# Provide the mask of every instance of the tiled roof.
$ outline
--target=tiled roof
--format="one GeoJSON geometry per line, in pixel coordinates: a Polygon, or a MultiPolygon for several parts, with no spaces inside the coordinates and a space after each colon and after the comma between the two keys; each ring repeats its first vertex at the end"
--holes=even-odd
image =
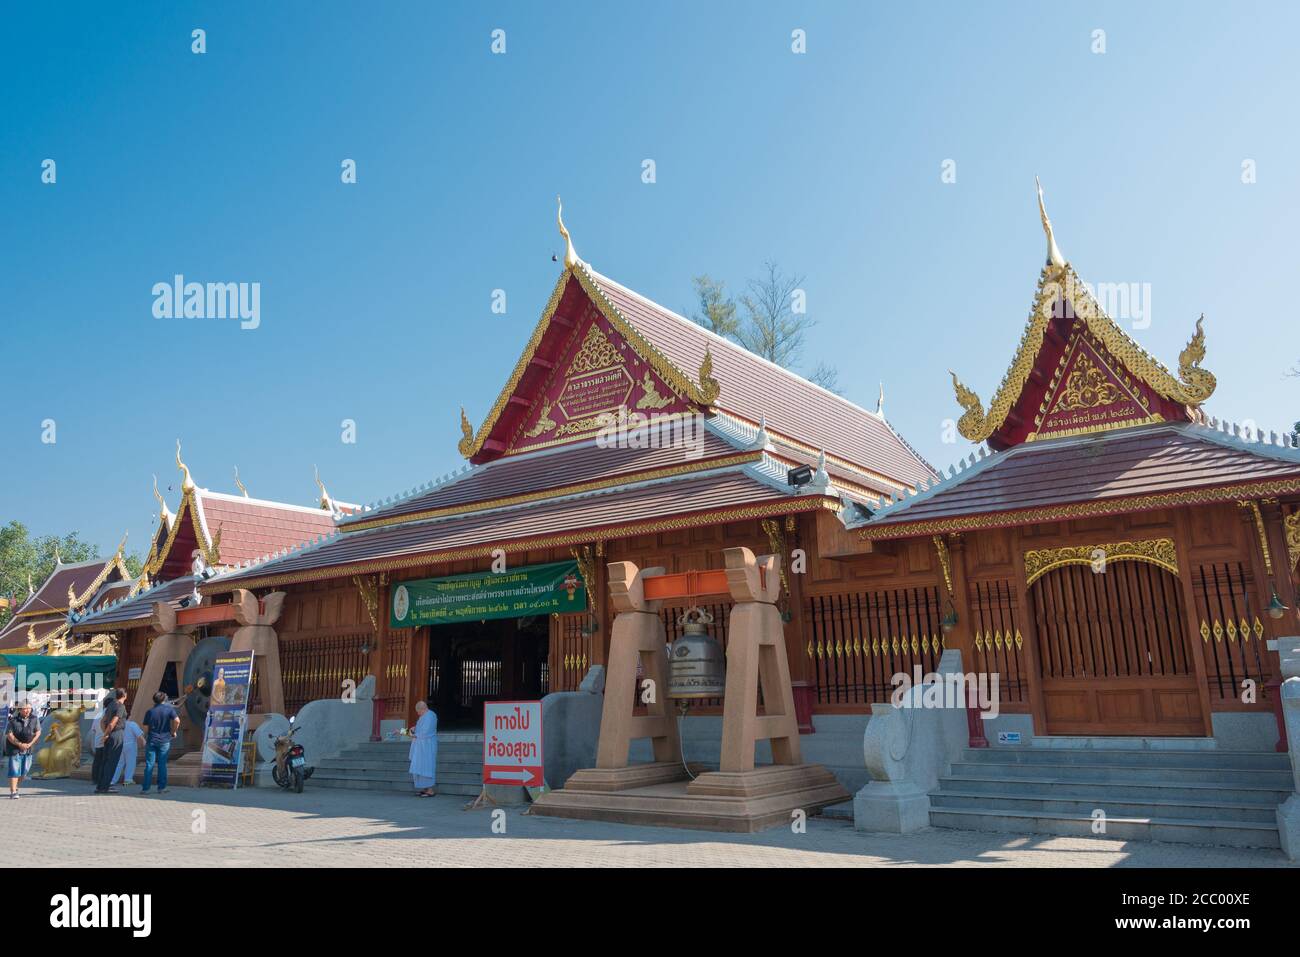
{"type": "Polygon", "coordinates": [[[694,322],[587,268],[588,275],[615,309],[675,365],[693,375],[701,363],[706,347],[713,356],[713,375],[722,386],[715,406],[755,423],[765,416],[771,430],[817,450],[821,449],[881,475],[910,484],[933,477],[934,471],[877,415],[709,331],[694,322]]]}
{"type": "Polygon", "coordinates": [[[594,539],[628,536],[663,527],[708,523],[719,512],[741,515],[777,514],[823,507],[831,500],[816,494],[794,496],[784,484],[784,467],[767,458],[754,465],[729,467],[710,472],[575,495],[545,501],[335,535],[321,544],[297,550],[277,559],[212,579],[202,589],[205,593],[227,591],[234,588],[337,576],[345,573],[399,569],[452,558],[488,555],[496,546],[516,551],[549,544],[575,544],[594,539]]]}
{"type": "Polygon", "coordinates": [[[633,481],[640,475],[685,470],[703,470],[714,460],[737,456],[745,445],[707,428],[700,437],[697,451],[663,445],[657,448],[602,447],[593,440],[524,455],[501,458],[454,473],[428,485],[411,490],[340,520],[340,528],[347,532],[348,527],[454,509],[464,510],[478,503],[514,499],[521,496],[561,495],[566,487],[633,481]]]}
{"type": "Polygon", "coordinates": [[[1244,439],[1231,431],[1192,424],[1160,424],[1077,437],[1027,443],[973,461],[931,488],[881,509],[868,520],[850,524],[871,538],[899,537],[945,529],[956,530],[962,521],[987,525],[1010,525],[1051,519],[1050,508],[1087,502],[1091,515],[1164,507],[1184,501],[1228,500],[1237,492],[1248,495],[1260,482],[1274,494],[1292,483],[1300,491],[1300,451],[1288,439],[1286,445],[1244,439]]]}
{"type": "Polygon", "coordinates": [[[195,576],[184,576],[141,591],[132,597],[107,606],[82,618],[71,626],[71,631],[81,633],[105,630],[129,622],[137,622],[151,619],[153,604],[162,601],[176,606],[181,599],[193,592],[196,580],[195,576]]]}
{"type": "Polygon", "coordinates": [[[66,623],[63,615],[51,614],[49,616],[23,619],[11,619],[0,633],[0,651],[24,650],[28,649],[29,629],[34,627],[35,638],[39,640],[60,629],[66,623]]]}
{"type": "Polygon", "coordinates": [[[223,565],[247,562],[328,534],[334,530],[334,518],[328,510],[249,498],[199,489],[196,495],[202,519],[210,538],[221,531],[220,556],[223,565]]]}

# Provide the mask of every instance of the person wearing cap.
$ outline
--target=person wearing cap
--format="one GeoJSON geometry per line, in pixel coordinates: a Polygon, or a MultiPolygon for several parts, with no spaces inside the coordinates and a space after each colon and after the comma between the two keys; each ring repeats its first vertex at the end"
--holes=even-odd
{"type": "Polygon", "coordinates": [[[25,695],[10,713],[4,739],[10,799],[18,799],[20,781],[30,775],[36,745],[41,735],[40,721],[33,711],[30,701],[25,695]]]}

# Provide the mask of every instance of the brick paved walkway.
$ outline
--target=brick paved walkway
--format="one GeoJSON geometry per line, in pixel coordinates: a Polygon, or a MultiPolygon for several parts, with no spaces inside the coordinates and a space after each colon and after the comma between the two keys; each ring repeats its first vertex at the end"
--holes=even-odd
{"type": "Polygon", "coordinates": [[[0,840],[12,864],[32,866],[73,866],[166,864],[188,866],[570,866],[922,866],[935,865],[1084,867],[1151,866],[1160,867],[1289,866],[1281,852],[1029,835],[1006,835],[931,829],[909,836],[865,834],[842,822],[811,820],[804,835],[782,828],[753,835],[734,835],[534,818],[513,807],[506,812],[506,835],[492,834],[490,812],[461,810],[463,799],[448,797],[421,800],[400,794],[308,788],[301,796],[267,788],[229,792],[178,788],[162,796],[141,796],[135,787],[120,795],[94,796],[83,782],[29,783],[18,802],[0,798],[0,840]],[[197,813],[207,833],[193,833],[197,813]]]}

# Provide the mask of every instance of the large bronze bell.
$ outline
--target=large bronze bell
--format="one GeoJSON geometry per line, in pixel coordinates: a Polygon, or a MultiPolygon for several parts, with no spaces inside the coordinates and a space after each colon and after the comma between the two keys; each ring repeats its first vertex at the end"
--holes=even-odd
{"type": "Polygon", "coordinates": [[[708,634],[706,626],[714,621],[712,615],[696,605],[686,610],[678,621],[684,633],[669,646],[670,670],[668,697],[672,699],[697,699],[722,697],[725,689],[725,663],[724,654],[718,642],[708,634]]]}

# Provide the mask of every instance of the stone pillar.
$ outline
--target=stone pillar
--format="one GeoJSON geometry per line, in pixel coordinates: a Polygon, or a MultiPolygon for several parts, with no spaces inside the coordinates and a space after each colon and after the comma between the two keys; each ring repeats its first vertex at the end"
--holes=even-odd
{"type": "Polygon", "coordinates": [[[639,738],[651,738],[656,763],[681,763],[681,747],[674,716],[669,712],[667,642],[665,629],[659,613],[662,602],[645,600],[643,582],[645,578],[665,574],[662,566],[641,570],[632,562],[618,562],[607,565],[611,607],[617,614],[611,629],[608,671],[597,752],[597,768],[604,771],[628,767],[630,741],[639,738]],[[642,663],[644,676],[653,682],[653,700],[647,703],[647,715],[634,716],[637,662],[642,663]]]}
{"type": "Polygon", "coordinates": [[[231,640],[230,652],[252,651],[254,655],[254,667],[260,679],[263,711],[255,715],[249,714],[249,728],[254,728],[266,714],[285,714],[282,674],[277,633],[272,626],[279,618],[285,598],[284,592],[270,593],[260,604],[253,592],[239,588],[233,593],[234,615],[239,626],[231,640]]]}
{"type": "Polygon", "coordinates": [[[168,663],[175,663],[178,686],[183,692],[184,676],[184,666],[195,646],[194,635],[197,626],[178,626],[177,621],[177,611],[165,602],[155,602],[153,606],[152,625],[157,634],[149,648],[144,668],[130,712],[130,719],[141,725],[145,714],[153,704],[152,697],[160,688],[168,663]]]}
{"type": "Polygon", "coordinates": [[[775,603],[780,593],[779,557],[771,554],[756,558],[748,548],[734,547],[723,550],[729,589],[735,603],[729,616],[726,677],[720,767],[722,773],[754,770],[756,740],[769,739],[775,765],[797,765],[801,763],[798,725],[795,712],[783,623],[775,603]],[[765,705],[765,715],[759,718],[757,711],[760,684],[765,705]]]}

